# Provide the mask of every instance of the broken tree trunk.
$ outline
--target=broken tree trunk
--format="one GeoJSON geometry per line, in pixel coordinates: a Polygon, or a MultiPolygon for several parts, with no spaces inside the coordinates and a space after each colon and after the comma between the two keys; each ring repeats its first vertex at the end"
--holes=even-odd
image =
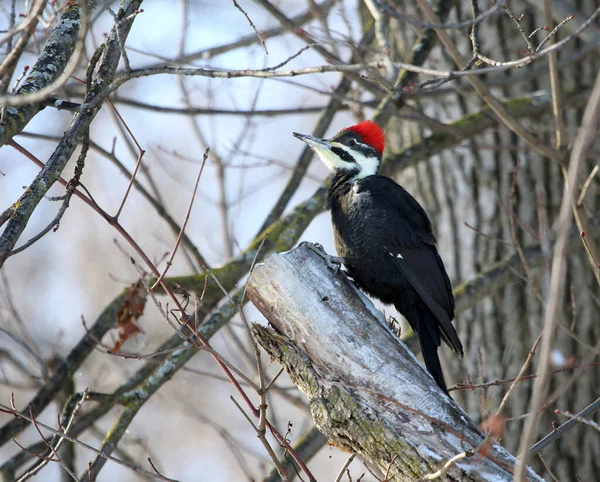
{"type": "MultiPolygon", "coordinates": [[[[334,445],[357,454],[379,467],[390,481],[432,480],[489,481],[510,481],[516,459],[494,441],[483,443],[485,438],[461,409],[442,392],[414,356],[387,326],[383,317],[366,297],[359,293],[342,272],[334,274],[319,255],[304,245],[288,252],[271,256],[255,267],[249,278],[247,291],[249,298],[270,322],[270,327],[253,324],[254,334],[265,350],[283,365],[293,381],[308,396],[315,425],[334,445]]],[[[544,480],[529,470],[528,481],[544,480]]]]}

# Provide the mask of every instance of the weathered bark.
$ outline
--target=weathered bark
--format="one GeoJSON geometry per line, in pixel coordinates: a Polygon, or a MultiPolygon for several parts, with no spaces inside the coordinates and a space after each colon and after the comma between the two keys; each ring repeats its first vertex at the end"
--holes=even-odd
{"type": "MultiPolygon", "coordinates": [[[[76,2],[70,2],[62,11],[60,19],[52,30],[44,47],[38,59],[20,88],[16,94],[25,96],[49,86],[62,74],[76,47],[81,24],[80,13],[80,5],[76,2]]],[[[4,146],[14,136],[23,130],[29,122],[44,106],[44,102],[37,102],[16,107],[2,106],[6,109],[3,120],[0,124],[0,146],[4,146]]],[[[95,7],[96,2],[90,2],[91,6],[95,7]]]]}
{"type": "MultiPolygon", "coordinates": [[[[356,290],[342,273],[334,274],[328,270],[324,261],[313,251],[303,245],[291,251],[271,256],[255,268],[248,281],[248,297],[271,323],[270,329],[256,324],[252,329],[261,345],[282,364],[292,379],[308,397],[315,424],[335,446],[357,453],[380,468],[389,480],[407,481],[419,479],[440,469],[450,458],[469,450],[477,451],[484,438],[475,425],[451,399],[444,395],[412,354],[387,326],[381,313],[376,311],[370,301],[356,290]]],[[[487,449],[457,461],[440,479],[481,481],[498,480],[512,480],[511,470],[516,460],[498,444],[492,442],[487,449]]],[[[530,471],[529,480],[543,480],[530,471]]]]}
{"type": "MultiPolygon", "coordinates": [[[[118,41],[125,41],[136,17],[131,15],[138,10],[143,0],[130,0],[122,4],[114,25],[106,39],[98,65],[98,74],[90,86],[86,99],[90,104],[97,102],[94,106],[75,116],[65,134],[43,168],[17,202],[5,229],[0,236],[0,268],[4,264],[24,230],[32,214],[53,184],[57,181],[70,158],[90,127],[107,94],[107,86],[113,81],[121,56],[121,48],[118,41]]],[[[20,124],[13,122],[13,126],[0,133],[13,135],[25,127],[29,116],[33,117],[41,107],[38,105],[26,107],[22,115],[17,111],[11,113],[24,122],[20,124]]],[[[42,69],[44,65],[48,68],[46,55],[55,47],[51,36],[42,55],[33,70],[42,69]]],[[[19,95],[25,87],[31,88],[31,92],[47,86],[44,84],[27,84],[18,91],[19,95]]],[[[66,9],[66,14],[74,10],[79,14],[79,9],[74,9],[66,9]]],[[[72,23],[68,16],[65,16],[67,26],[72,23]]],[[[38,77],[33,72],[29,77],[34,79],[38,77]]],[[[68,55],[63,61],[68,62],[68,55]]],[[[6,142],[0,137],[0,142],[6,142]]]]}
{"type": "MultiPolygon", "coordinates": [[[[512,243],[513,237],[507,207],[510,201],[512,177],[518,159],[520,163],[514,202],[517,219],[516,236],[525,247],[539,243],[520,224],[539,232],[538,213],[542,214],[551,228],[556,217],[565,184],[557,164],[536,154],[505,128],[500,127],[471,138],[462,148],[447,150],[402,172],[396,179],[422,203],[431,217],[438,237],[440,251],[455,287],[515,253],[515,248],[496,240],[512,243]],[[479,233],[467,227],[465,223],[475,227],[479,233]],[[542,202],[538,210],[538,194],[542,202]]],[[[456,325],[465,348],[465,358],[451,361],[450,352],[445,352],[448,383],[464,382],[467,374],[474,383],[516,377],[541,329],[542,305],[530,285],[512,274],[513,282],[464,313],[457,316],[456,325]]],[[[570,254],[564,312],[560,314],[564,324],[571,327],[579,338],[596,347],[600,336],[598,308],[589,292],[597,295],[598,289],[581,244],[574,246],[570,254]]],[[[558,480],[595,480],[600,470],[600,438],[588,427],[580,426],[544,450],[541,455],[558,480]]],[[[552,420],[562,421],[552,414],[554,409],[578,411],[597,398],[597,388],[600,384],[600,370],[585,367],[575,373],[576,382],[569,386],[575,374],[567,372],[552,376],[549,393],[559,393],[557,401],[547,407],[539,428],[538,439],[552,431],[552,420]]],[[[506,14],[489,17],[481,26],[482,53],[500,61],[519,57],[525,45],[514,23],[506,14]]],[[[527,68],[487,77],[486,81],[495,85],[493,93],[500,99],[524,96],[543,90],[549,92],[549,76],[546,60],[527,68]],[[547,69],[524,81],[518,79],[531,70],[543,66],[547,69]]],[[[431,101],[419,100],[426,114],[442,122],[451,122],[480,109],[482,104],[476,95],[460,89],[466,82],[455,82],[459,94],[431,101]]],[[[531,393],[532,382],[524,382],[512,394],[504,415],[512,419],[504,428],[503,443],[509,451],[516,452],[531,393]]],[[[502,385],[453,395],[472,418],[484,418],[496,410],[509,385],[502,385]]],[[[577,89],[591,86],[600,66],[600,57],[594,53],[559,69],[561,89],[577,89]]],[[[393,152],[428,137],[431,133],[412,123],[394,120],[387,132],[393,152]]],[[[555,346],[557,352],[580,363],[591,361],[596,355],[560,328],[555,346]]],[[[524,27],[528,33],[545,24],[543,1],[509,2],[517,17],[524,12],[524,27]]],[[[598,6],[597,0],[553,1],[556,21],[572,14],[583,22],[598,6]]],[[[554,138],[554,121],[550,112],[523,124],[551,146],[554,138]]],[[[559,61],[569,60],[599,34],[595,25],[579,40],[572,43],[557,56],[559,61]]],[[[564,102],[564,114],[570,143],[581,121],[582,111],[570,102],[564,102]]],[[[450,32],[465,55],[471,51],[467,32],[450,32]]],[[[448,20],[465,19],[469,14],[468,1],[460,1],[448,20]]],[[[589,193],[586,199],[589,213],[597,213],[600,197],[589,193]]],[[[400,10],[409,14],[415,11],[414,1],[397,1],[400,10]]],[[[539,458],[531,460],[535,470],[549,478],[539,458]]],[[[577,26],[568,23],[558,36],[563,38],[577,26]]],[[[408,30],[398,28],[394,36],[402,40],[408,30]]],[[[583,175],[588,175],[596,159],[589,159],[583,175]]],[[[454,66],[449,62],[435,62],[437,68],[454,66]]],[[[431,57],[444,59],[440,49],[436,49],[431,57]]],[[[540,269],[531,271],[540,281],[540,269]]],[[[528,373],[536,373],[535,360],[528,373]]],[[[482,10],[490,5],[486,2],[480,2],[482,10]]],[[[409,37],[405,45],[410,46],[413,39],[409,37]]]]}

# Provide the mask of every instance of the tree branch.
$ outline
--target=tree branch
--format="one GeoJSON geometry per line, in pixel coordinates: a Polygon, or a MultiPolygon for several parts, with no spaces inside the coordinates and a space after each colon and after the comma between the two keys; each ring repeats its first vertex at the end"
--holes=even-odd
{"type": "MultiPolygon", "coordinates": [[[[470,449],[476,451],[485,438],[456,404],[439,390],[432,379],[403,344],[388,329],[380,314],[366,298],[361,296],[342,273],[332,276],[322,259],[305,246],[271,257],[255,268],[248,281],[248,297],[269,320],[271,327],[253,326],[255,336],[268,353],[282,364],[292,379],[308,397],[315,424],[334,445],[359,454],[376,465],[393,480],[415,480],[438,470],[458,454],[470,449]]],[[[511,472],[516,460],[497,444],[491,444],[487,449],[449,467],[440,480],[512,480],[511,472]]],[[[528,480],[543,480],[529,470],[528,480]]]]}
{"type": "MultiPolygon", "coordinates": [[[[25,96],[42,90],[57,80],[65,69],[76,47],[81,26],[80,7],[78,2],[69,2],[65,8],[56,26],[52,30],[41,54],[21,87],[17,91],[16,96],[25,96]]],[[[0,125],[0,147],[5,145],[12,137],[22,131],[33,117],[46,106],[42,101],[15,107],[4,106],[2,114],[3,121],[0,125]]]]}
{"type": "MultiPolygon", "coordinates": [[[[479,111],[467,115],[455,121],[448,123],[447,127],[454,130],[452,134],[445,132],[436,132],[425,138],[422,141],[409,146],[400,151],[390,153],[384,160],[381,170],[381,174],[391,177],[395,177],[404,169],[415,165],[420,161],[424,160],[449,148],[457,146],[463,141],[471,138],[489,128],[496,126],[500,122],[489,107],[487,106],[479,111]]],[[[515,118],[535,118],[551,110],[551,92],[544,92],[531,96],[516,97],[502,101],[503,107],[507,113],[515,118]]],[[[570,106],[580,106],[585,105],[591,89],[575,90],[563,91],[564,103],[570,106]]]]}
{"type": "Polygon", "coordinates": [[[143,0],[128,0],[119,11],[118,17],[109,34],[104,44],[102,56],[99,64],[97,77],[89,88],[89,103],[94,106],[76,116],[60,142],[43,169],[16,203],[18,207],[14,210],[6,228],[0,238],[0,267],[2,266],[23,232],[31,215],[51,187],[58,179],[62,171],[94,119],[109,91],[108,87],[113,80],[121,55],[118,36],[123,42],[127,36],[139,7],[143,0]]]}

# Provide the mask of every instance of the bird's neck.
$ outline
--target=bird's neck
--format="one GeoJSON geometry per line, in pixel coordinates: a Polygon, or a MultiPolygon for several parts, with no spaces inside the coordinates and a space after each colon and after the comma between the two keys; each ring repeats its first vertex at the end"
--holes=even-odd
{"type": "Polygon", "coordinates": [[[356,171],[336,171],[331,181],[328,191],[326,201],[326,208],[331,209],[334,202],[341,197],[347,194],[352,188],[352,184],[356,181],[355,177],[357,173],[356,171]]]}

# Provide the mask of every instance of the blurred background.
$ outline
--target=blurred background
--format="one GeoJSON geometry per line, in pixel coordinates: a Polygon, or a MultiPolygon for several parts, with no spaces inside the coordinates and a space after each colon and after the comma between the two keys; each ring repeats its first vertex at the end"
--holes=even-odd
{"type": "MultiPolygon", "coordinates": [[[[329,214],[321,212],[322,198],[314,196],[329,174],[318,161],[300,158],[305,146],[290,135],[293,131],[331,136],[343,127],[371,117],[387,128],[386,173],[400,182],[427,208],[435,227],[441,254],[455,287],[489,274],[490,290],[461,298],[456,323],[467,354],[461,361],[444,352],[448,383],[479,384],[516,377],[541,330],[549,274],[550,246],[564,185],[559,164],[540,155],[496,120],[465,78],[437,85],[421,85],[434,77],[404,73],[394,62],[407,62],[443,71],[460,69],[436,40],[415,3],[408,1],[241,1],[237,2],[154,0],[141,3],[124,46],[130,68],[197,67],[219,70],[267,69],[300,71],[308,67],[382,60],[382,67],[345,75],[333,71],[273,78],[217,78],[168,72],[131,79],[114,91],[90,125],[90,144],[81,181],[100,208],[113,215],[121,204],[141,148],[145,152],[136,180],[118,221],[161,270],[178,237],[165,216],[182,226],[206,148],[210,148],[185,233],[211,269],[236,262],[264,228],[314,197],[319,204],[292,240],[318,242],[334,254],[329,214]],[[282,192],[291,196],[276,210],[282,192]],[[297,187],[286,191],[290,179],[298,179],[297,187]]],[[[86,204],[74,196],[59,226],[24,251],[7,259],[0,271],[0,403],[23,408],[114,299],[139,279],[145,264],[121,235],[86,204]]],[[[199,352],[137,411],[112,455],[149,471],[148,456],[162,475],[179,480],[268,480],[274,465],[248,422],[229,398],[237,394],[208,353],[199,352]]],[[[600,375],[597,366],[600,303],[594,275],[574,228],[560,319],[552,360],[553,376],[536,439],[551,431],[556,409],[576,412],[598,397],[600,375]]],[[[149,297],[142,316],[135,322],[140,332],[123,339],[119,351],[139,358],[106,353],[120,338],[112,329],[75,372],[71,380],[36,419],[53,427],[68,395],[84,389],[110,394],[152,360],[141,357],[155,352],[174,332],[149,297]]],[[[556,146],[547,57],[524,68],[494,71],[480,78],[516,118],[545,145],[556,146]]],[[[600,30],[597,19],[558,54],[565,126],[561,149],[571,146],[599,66],[600,30]]],[[[600,438],[591,428],[576,428],[531,462],[537,471],[561,480],[593,480],[600,469],[600,438]]],[[[313,423],[304,397],[283,374],[269,396],[269,419],[293,446],[312,431],[313,423]]],[[[514,20],[493,2],[481,1],[481,12],[490,12],[480,24],[482,53],[501,62],[526,56],[528,47],[514,20]]],[[[76,114],[46,106],[13,139],[43,162],[48,161],[76,114]]],[[[39,168],[14,148],[0,147],[0,212],[12,206],[38,173],[39,168]]],[[[253,348],[243,321],[236,315],[210,339],[214,350],[253,379],[257,379],[253,348]]],[[[99,1],[90,12],[84,52],[73,76],[84,80],[89,59],[111,30],[119,4],[99,1]]],[[[31,69],[69,2],[49,2],[9,81],[11,89],[27,64],[31,69]]],[[[509,383],[455,391],[452,396],[479,423],[495,412],[509,383]]],[[[506,411],[502,442],[512,453],[516,451],[532,388],[532,380],[519,384],[506,411]]],[[[575,14],[553,37],[555,42],[573,33],[598,7],[596,0],[552,1],[553,26],[575,14]]],[[[16,247],[38,234],[56,216],[65,187],[55,184],[33,213],[16,247]]],[[[318,480],[334,480],[348,455],[319,441],[306,461],[318,480]]],[[[508,4],[528,34],[548,24],[542,1],[515,1],[508,4]]],[[[122,409],[114,406],[77,437],[96,448],[112,429],[122,409]]],[[[472,19],[469,1],[433,1],[441,23],[454,24],[472,19]]],[[[188,247],[181,245],[167,276],[191,277],[203,269],[188,247]]],[[[13,7],[19,25],[37,2],[2,2],[0,32],[10,32],[13,7]]],[[[148,479],[109,461],[96,478],[101,481],[148,479]]],[[[64,455],[78,475],[84,473],[95,454],[79,446],[64,455]]],[[[446,30],[467,60],[471,56],[470,25],[446,30]]],[[[72,78],[53,96],[81,104],[86,86],[72,78]]],[[[598,176],[585,194],[584,212],[597,227],[598,176]]],[[[73,480],[57,463],[50,463],[31,481],[73,480]]],[[[360,461],[354,461],[343,480],[376,480],[360,461]]],[[[0,448],[0,466],[12,460],[22,449],[10,440],[0,448]]],[[[582,165],[584,180],[597,163],[600,145],[596,141],[582,165]]],[[[25,447],[40,441],[38,430],[30,427],[16,438],[25,447]]],[[[248,322],[265,322],[249,303],[244,309],[248,322]]],[[[78,150],[61,174],[66,181],[72,177],[78,150]]],[[[228,300],[221,294],[206,311],[214,314],[228,300]]],[[[543,29],[531,38],[536,47],[548,33],[543,29]]],[[[0,424],[11,422],[13,416],[0,413],[0,424]]],[[[267,373],[274,377],[280,367],[269,364],[267,373]]],[[[127,74],[127,64],[121,59],[117,72],[127,74]]],[[[279,457],[284,457],[281,447],[270,439],[279,457]]],[[[9,54],[4,41],[0,60],[9,54]]],[[[244,273],[233,281],[243,287],[244,273]]],[[[185,288],[199,296],[202,289],[185,288]]]]}

